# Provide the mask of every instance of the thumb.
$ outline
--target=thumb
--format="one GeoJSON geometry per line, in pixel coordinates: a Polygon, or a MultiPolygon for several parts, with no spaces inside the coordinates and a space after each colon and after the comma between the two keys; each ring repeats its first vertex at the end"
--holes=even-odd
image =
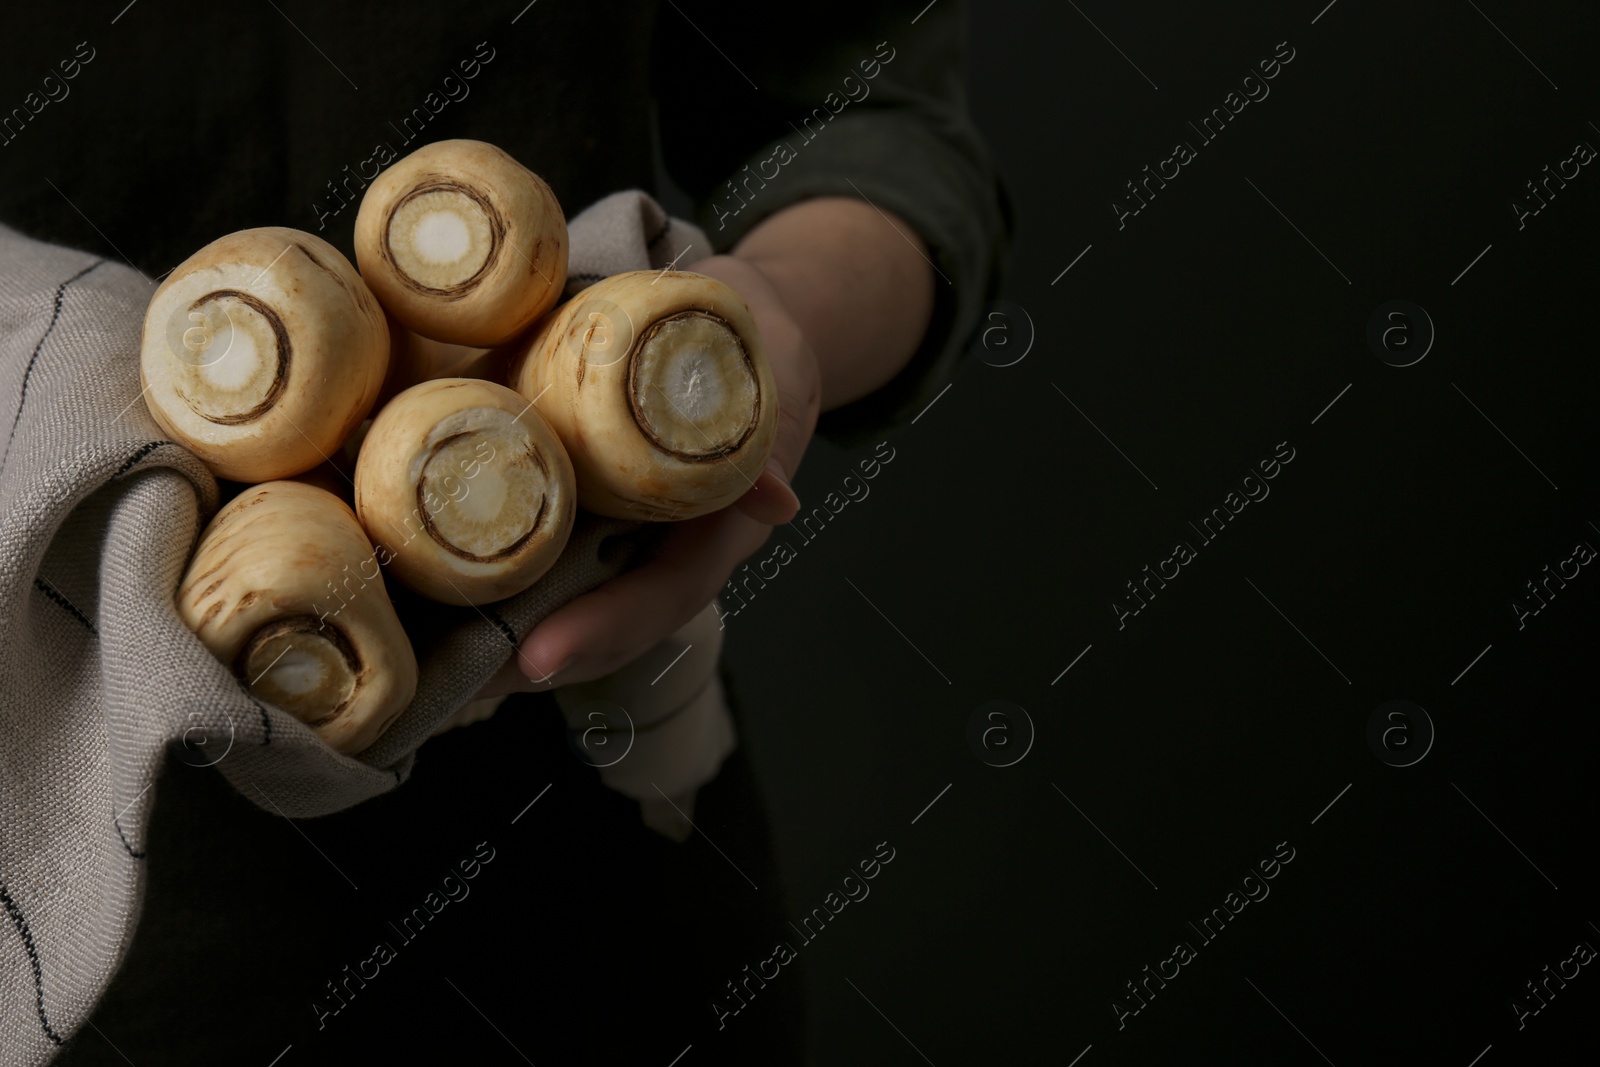
{"type": "Polygon", "coordinates": [[[781,464],[773,457],[747,492],[736,502],[736,506],[747,516],[765,524],[774,526],[789,522],[799,511],[800,503],[781,464]]]}
{"type": "Polygon", "coordinates": [[[797,468],[814,431],[820,402],[820,379],[812,373],[798,383],[779,378],[779,409],[774,444],[765,467],[750,490],[737,501],[736,506],[749,517],[769,525],[777,525],[790,521],[800,509],[800,501],[790,485],[791,475],[797,468]]]}

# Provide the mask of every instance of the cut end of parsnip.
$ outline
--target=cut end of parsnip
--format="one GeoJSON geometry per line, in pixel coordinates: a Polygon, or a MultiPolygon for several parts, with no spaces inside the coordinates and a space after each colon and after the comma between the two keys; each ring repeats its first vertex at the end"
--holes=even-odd
{"type": "Polygon", "coordinates": [[[398,579],[424,595],[446,603],[476,605],[504,599],[528,588],[554,564],[572,531],[577,504],[573,470],[559,439],[531,404],[506,386],[470,378],[444,378],[421,383],[400,393],[382,409],[363,442],[355,473],[356,509],[369,534],[392,560],[389,568],[398,579]]]}
{"type": "Polygon", "coordinates": [[[352,265],[333,246],[314,235],[289,228],[267,227],[232,233],[209,244],[173,270],[152,296],[146,312],[140,355],[142,394],[153,418],[170,437],[197,455],[220,477],[257,484],[309,470],[333,454],[363,420],[377,398],[388,368],[390,337],[383,311],[352,265]]]}
{"type": "Polygon", "coordinates": [[[429,534],[444,549],[469,561],[491,563],[514,555],[541,526],[552,496],[548,468],[536,447],[530,448],[529,434],[511,413],[492,409],[475,412],[476,430],[453,433],[431,448],[417,483],[417,504],[429,534]],[[480,465],[469,485],[460,475],[486,452],[496,457],[495,462],[480,465]]]}
{"type": "Polygon", "coordinates": [[[334,749],[349,754],[367,748],[405,708],[415,692],[418,664],[385,588],[378,555],[351,509],[333,493],[298,481],[274,481],[251,488],[222,508],[206,527],[175,597],[179,618],[257,700],[279,707],[305,723],[334,749]]]}
{"type": "Polygon", "coordinates": [[[444,179],[419,185],[401,199],[390,213],[385,234],[385,252],[394,265],[398,278],[425,293],[441,295],[459,294],[473,287],[483,276],[487,265],[498,255],[499,234],[505,226],[490,202],[473,188],[444,179]]]}
{"type": "Polygon", "coordinates": [[[761,403],[757,375],[742,341],[723,319],[698,311],[685,311],[654,322],[640,340],[629,370],[629,392],[635,421],[647,438],[663,451],[689,461],[718,459],[739,448],[756,428],[761,403]]]}
{"type": "Polygon", "coordinates": [[[768,460],[778,429],[778,392],[753,316],[738,292],[715,278],[686,271],[629,271],[597,281],[547,317],[528,340],[518,344],[511,382],[545,416],[565,446],[577,473],[581,507],[602,516],[651,521],[684,521],[727,507],[751,490],[768,460]]]}
{"type": "Polygon", "coordinates": [[[339,716],[354,695],[361,666],[353,647],[340,629],[309,616],[279,618],[255,631],[240,654],[236,669],[255,696],[284,709],[314,728],[339,716]]]}
{"type": "Polygon", "coordinates": [[[219,425],[239,425],[254,421],[266,413],[280,397],[288,377],[291,349],[287,328],[275,310],[257,297],[241,291],[223,289],[204,294],[190,305],[188,315],[167,325],[169,351],[184,354],[171,365],[176,392],[200,418],[219,425]]]}
{"type": "Polygon", "coordinates": [[[427,144],[390,166],[365,191],[355,224],[355,250],[362,274],[387,310],[410,330],[439,342],[491,348],[515,337],[557,301],[565,285],[568,249],[565,219],[555,195],[544,181],[500,148],[479,141],[460,139],[427,144]]]}

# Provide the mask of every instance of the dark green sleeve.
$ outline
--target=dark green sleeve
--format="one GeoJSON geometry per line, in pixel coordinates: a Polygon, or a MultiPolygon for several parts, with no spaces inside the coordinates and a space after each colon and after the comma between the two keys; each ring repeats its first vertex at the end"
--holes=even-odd
{"type": "Polygon", "coordinates": [[[696,201],[697,220],[723,252],[766,216],[808,197],[843,196],[866,200],[908,222],[928,245],[936,273],[936,305],[927,334],[912,361],[896,378],[871,395],[821,416],[818,433],[848,448],[914,417],[948,382],[985,304],[996,296],[1012,225],[1009,199],[988,151],[967,113],[963,70],[966,5],[956,0],[938,0],[911,24],[917,5],[822,4],[774,28],[773,20],[752,18],[747,6],[678,0],[658,10],[654,79],[667,172],[696,201]]]}

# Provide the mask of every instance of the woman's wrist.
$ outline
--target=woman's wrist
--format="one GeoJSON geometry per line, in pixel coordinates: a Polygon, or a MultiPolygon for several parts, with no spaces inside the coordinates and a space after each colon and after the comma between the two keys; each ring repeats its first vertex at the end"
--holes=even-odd
{"type": "Polygon", "coordinates": [[[729,255],[755,268],[815,352],[822,387],[821,410],[829,410],[865,396],[884,385],[906,366],[922,342],[934,305],[934,270],[923,241],[907,223],[858,199],[819,198],[792,205],[763,220],[741,239],[729,255]]]}

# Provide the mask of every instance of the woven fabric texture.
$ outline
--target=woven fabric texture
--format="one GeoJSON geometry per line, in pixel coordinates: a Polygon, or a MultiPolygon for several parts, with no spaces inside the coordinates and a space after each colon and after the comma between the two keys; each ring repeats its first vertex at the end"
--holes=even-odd
{"type": "MultiPolygon", "coordinates": [[[[394,788],[406,778],[421,744],[490,678],[539,619],[626,567],[646,533],[635,524],[584,518],[557,566],[530,591],[481,609],[398,602],[420,664],[414,701],[375,744],[353,757],[334,752],[293,716],[256,701],[179,621],[173,597],[200,529],[218,504],[218,483],[196,458],[164,437],[142,402],[138,354],[144,310],[155,285],[128,266],[28,239],[0,225],[0,429],[7,436],[0,458],[0,911],[0,1064],[42,1064],[86,1020],[129,946],[140,907],[146,830],[166,749],[178,744],[186,761],[215,767],[262,808],[293,818],[333,813],[394,788]]],[[[620,270],[684,266],[712,250],[703,232],[670,217],[647,195],[632,190],[603,199],[572,220],[568,294],[620,270]]]]}

